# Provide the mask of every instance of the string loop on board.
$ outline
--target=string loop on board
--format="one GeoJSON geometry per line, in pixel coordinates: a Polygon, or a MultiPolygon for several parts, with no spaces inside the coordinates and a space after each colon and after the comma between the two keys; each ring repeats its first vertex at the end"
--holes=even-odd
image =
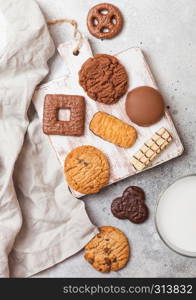
{"type": "Polygon", "coordinates": [[[83,37],[82,34],[78,28],[78,25],[76,21],[72,19],[64,18],[63,19],[59,19],[51,20],[46,23],[49,25],[53,25],[66,22],[67,23],[73,26],[74,30],[73,35],[74,40],[76,41],[76,45],[73,50],[73,55],[79,55],[81,46],[82,46],[83,37]]]}

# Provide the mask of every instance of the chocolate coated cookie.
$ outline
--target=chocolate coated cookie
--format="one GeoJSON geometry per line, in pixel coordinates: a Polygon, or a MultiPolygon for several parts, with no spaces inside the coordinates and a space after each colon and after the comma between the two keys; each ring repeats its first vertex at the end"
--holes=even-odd
{"type": "Polygon", "coordinates": [[[110,55],[102,54],[98,54],[93,57],[88,59],[82,66],[79,72],[79,83],[87,93],[89,97],[96,101],[101,102],[107,104],[112,104],[116,102],[126,93],[128,86],[128,76],[126,71],[122,64],[121,64],[116,57],[110,55]]]}
{"type": "Polygon", "coordinates": [[[45,97],[44,107],[43,114],[43,132],[48,135],[61,135],[74,136],[74,135],[78,136],[82,135],[84,131],[85,109],[85,99],[81,96],[75,95],[51,94],[47,94],[45,97]],[[62,109],[66,109],[70,110],[70,121],[63,121],[58,119],[58,112],[62,109]]]}
{"type": "Polygon", "coordinates": [[[146,86],[142,86],[137,88],[136,88],[131,91],[127,94],[126,102],[125,106],[127,114],[132,122],[136,123],[137,125],[142,126],[144,127],[149,126],[159,121],[164,115],[165,111],[165,107],[163,98],[159,91],[153,88],[146,86]]]}
{"type": "Polygon", "coordinates": [[[88,29],[91,34],[97,38],[102,39],[110,39],[117,35],[121,30],[123,25],[123,18],[121,13],[119,9],[115,6],[111,4],[107,3],[104,3],[93,6],[90,10],[87,17],[87,23],[88,29]]]}
{"type": "Polygon", "coordinates": [[[116,217],[120,219],[128,219],[132,222],[138,224],[143,222],[147,219],[148,215],[148,209],[144,202],[145,200],[145,196],[144,192],[141,188],[134,186],[129,186],[123,193],[122,197],[116,198],[112,203],[111,208],[112,214],[116,217]]]}

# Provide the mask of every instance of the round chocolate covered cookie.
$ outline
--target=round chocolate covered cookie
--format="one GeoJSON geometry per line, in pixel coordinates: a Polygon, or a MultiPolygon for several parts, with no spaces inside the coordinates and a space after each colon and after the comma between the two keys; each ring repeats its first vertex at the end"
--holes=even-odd
{"type": "Polygon", "coordinates": [[[94,36],[97,38],[102,39],[110,39],[114,37],[121,31],[123,24],[123,18],[121,13],[119,9],[115,6],[111,4],[107,3],[103,3],[101,4],[95,5],[95,6],[91,8],[88,14],[87,20],[87,24],[89,32],[94,36]]]}
{"type": "Polygon", "coordinates": [[[143,127],[149,126],[157,122],[163,117],[165,110],[164,102],[163,98],[159,92],[159,91],[153,88],[146,86],[142,86],[137,88],[136,88],[129,92],[126,99],[126,110],[127,114],[131,120],[133,122],[140,126],[145,126],[143,127]]]}
{"type": "Polygon", "coordinates": [[[104,54],[98,54],[93,57],[88,59],[82,66],[79,72],[79,83],[87,93],[89,97],[96,101],[101,102],[105,104],[111,104],[115,103],[126,93],[128,86],[128,76],[126,71],[123,65],[119,62],[117,58],[113,56],[104,54]]]}

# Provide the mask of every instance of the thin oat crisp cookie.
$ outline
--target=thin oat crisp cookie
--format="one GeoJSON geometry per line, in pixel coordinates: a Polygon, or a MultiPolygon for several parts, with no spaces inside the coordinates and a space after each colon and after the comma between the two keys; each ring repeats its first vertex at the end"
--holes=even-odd
{"type": "Polygon", "coordinates": [[[45,97],[43,116],[43,132],[48,135],[59,135],[70,136],[74,135],[78,136],[82,135],[84,130],[85,108],[85,102],[84,97],[75,95],[63,95],[47,94],[45,97]],[[63,121],[58,119],[58,113],[60,109],[70,109],[70,121],[63,121]]]}
{"type": "Polygon", "coordinates": [[[89,127],[92,132],[96,135],[116,145],[124,148],[128,148],[132,146],[135,142],[137,138],[137,133],[134,127],[131,126],[117,118],[111,115],[104,112],[97,112],[93,117],[90,123],[89,127]]]}
{"type": "Polygon", "coordinates": [[[146,142],[133,157],[132,156],[131,162],[136,170],[138,171],[142,171],[143,170],[150,165],[161,152],[171,143],[173,139],[169,131],[164,128],[162,128],[156,132],[149,141],[146,142]]]}

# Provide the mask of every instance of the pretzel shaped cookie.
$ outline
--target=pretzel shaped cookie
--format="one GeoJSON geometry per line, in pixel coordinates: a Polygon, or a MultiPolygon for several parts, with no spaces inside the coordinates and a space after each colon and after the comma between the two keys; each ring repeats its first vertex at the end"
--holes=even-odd
{"type": "Polygon", "coordinates": [[[119,9],[115,6],[111,4],[106,3],[102,3],[95,6],[91,8],[88,14],[87,20],[87,24],[89,32],[94,36],[100,39],[108,39],[112,38],[118,34],[121,30],[123,25],[123,18],[121,13],[119,9]]]}

